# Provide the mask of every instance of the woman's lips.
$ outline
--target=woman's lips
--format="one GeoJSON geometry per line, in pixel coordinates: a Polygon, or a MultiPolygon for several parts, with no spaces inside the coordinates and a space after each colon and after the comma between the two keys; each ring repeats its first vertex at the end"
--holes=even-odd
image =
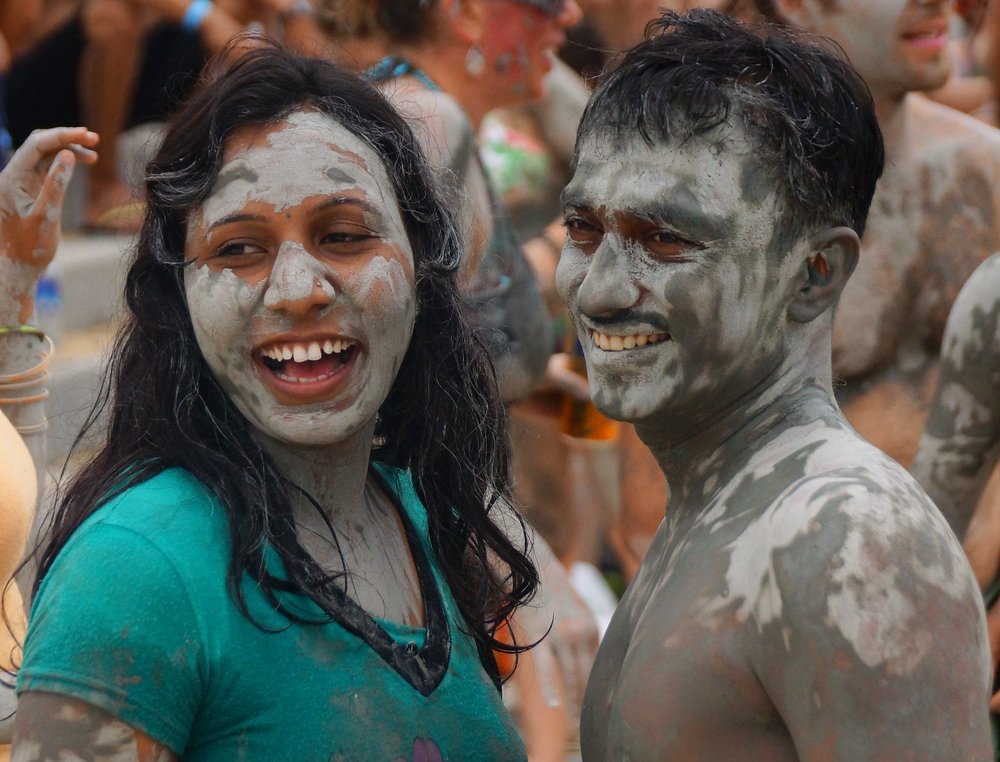
{"type": "Polygon", "coordinates": [[[262,380],[271,390],[281,404],[304,404],[324,401],[336,395],[344,385],[360,354],[359,346],[355,340],[330,337],[323,339],[293,342],[273,342],[263,346],[253,354],[262,380]]]}

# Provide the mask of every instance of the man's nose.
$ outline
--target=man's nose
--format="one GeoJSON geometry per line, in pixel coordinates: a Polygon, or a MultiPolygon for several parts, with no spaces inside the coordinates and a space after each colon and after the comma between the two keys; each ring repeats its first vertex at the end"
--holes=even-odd
{"type": "Polygon", "coordinates": [[[640,291],[627,267],[627,256],[622,247],[606,236],[592,256],[587,272],[577,292],[577,305],[584,314],[594,317],[606,317],[635,306],[641,295],[640,291]]]}
{"type": "Polygon", "coordinates": [[[273,311],[284,312],[294,317],[303,317],[313,311],[329,305],[337,295],[329,271],[298,242],[284,242],[278,250],[264,297],[264,306],[273,311]]]}

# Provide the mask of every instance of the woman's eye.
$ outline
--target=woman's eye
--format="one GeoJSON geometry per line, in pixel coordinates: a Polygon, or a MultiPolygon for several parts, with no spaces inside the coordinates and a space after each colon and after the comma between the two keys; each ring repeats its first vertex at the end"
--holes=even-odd
{"type": "Polygon", "coordinates": [[[366,228],[358,228],[353,226],[348,228],[339,228],[331,230],[325,233],[320,241],[324,244],[351,244],[371,240],[379,237],[375,233],[366,228]]]}
{"type": "Polygon", "coordinates": [[[214,257],[225,257],[240,258],[261,252],[262,248],[258,245],[245,241],[234,241],[223,244],[216,251],[214,257]]]}

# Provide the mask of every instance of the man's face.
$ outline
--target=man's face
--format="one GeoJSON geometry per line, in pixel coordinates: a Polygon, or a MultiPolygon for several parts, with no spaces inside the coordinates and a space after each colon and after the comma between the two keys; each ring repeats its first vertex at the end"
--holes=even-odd
{"type": "Polygon", "coordinates": [[[926,91],[943,85],[951,71],[951,61],[947,46],[951,4],[948,0],[834,0],[806,0],[800,11],[788,10],[789,19],[811,31],[831,38],[843,48],[854,67],[863,78],[876,96],[884,94],[900,96],[910,91],[926,91]]]}
{"type": "Polygon", "coordinates": [[[754,156],[756,146],[741,128],[723,127],[712,133],[675,144],[646,144],[639,136],[624,145],[602,132],[591,133],[580,145],[577,168],[563,196],[568,236],[557,271],[557,287],[573,317],[586,357],[592,397],[598,408],[614,419],[649,423],[712,416],[761,389],[783,361],[788,324],[786,310],[794,285],[794,261],[781,250],[778,219],[783,207],[776,183],[754,156]]]}

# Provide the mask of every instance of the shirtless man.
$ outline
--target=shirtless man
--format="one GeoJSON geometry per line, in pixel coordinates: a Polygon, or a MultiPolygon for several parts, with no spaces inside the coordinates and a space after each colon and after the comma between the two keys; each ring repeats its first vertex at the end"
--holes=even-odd
{"type": "Polygon", "coordinates": [[[595,93],[581,122],[574,175],[563,196],[568,235],[556,279],[584,344],[594,404],[614,418],[633,422],[672,485],[671,509],[608,629],[586,692],[581,729],[584,759],[985,759],[989,752],[989,660],[982,603],[962,550],[934,505],[899,465],[856,435],[842,417],[833,398],[830,361],[833,308],[858,259],[859,239],[884,156],[873,107],[859,79],[835,53],[779,32],[767,40],[719,14],[701,10],[684,17],[664,13],[651,37],[631,50],[595,93]]]}
{"type": "Polygon", "coordinates": [[[945,322],[958,291],[976,266],[1000,247],[1000,131],[920,95],[944,84],[951,72],[947,33],[951,7],[947,0],[756,0],[759,11],[774,20],[829,37],[839,44],[872,91],[888,159],[873,202],[858,269],[844,293],[835,326],[833,346],[834,372],[848,382],[837,394],[846,416],[864,437],[907,466],[915,453],[930,399],[945,322]]]}

